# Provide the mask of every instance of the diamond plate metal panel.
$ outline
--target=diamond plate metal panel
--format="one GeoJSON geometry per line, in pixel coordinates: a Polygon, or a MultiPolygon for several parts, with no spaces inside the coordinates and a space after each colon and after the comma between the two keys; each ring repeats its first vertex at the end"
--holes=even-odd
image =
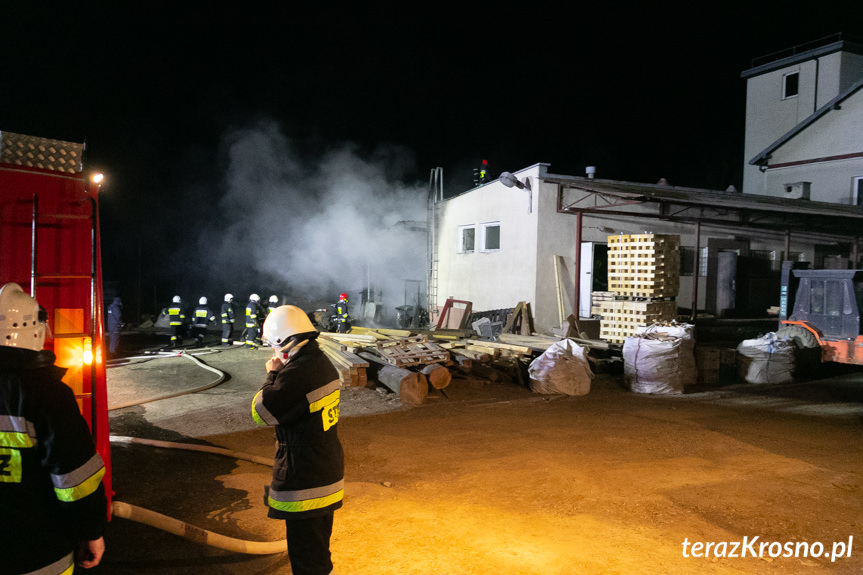
{"type": "Polygon", "coordinates": [[[1,131],[0,136],[0,163],[38,168],[66,173],[80,173],[83,169],[83,154],[86,145],[1,131]]]}

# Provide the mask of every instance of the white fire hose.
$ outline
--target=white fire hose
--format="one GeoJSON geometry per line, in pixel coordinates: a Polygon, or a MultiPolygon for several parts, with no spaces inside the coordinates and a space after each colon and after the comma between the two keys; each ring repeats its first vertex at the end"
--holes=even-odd
{"type": "MultiPolygon", "coordinates": [[[[232,538],[209,531],[153,511],[120,501],[112,501],[112,515],[156,528],[202,544],[228,551],[238,553],[261,555],[283,553],[288,549],[286,539],[270,542],[248,541],[232,538]]],[[[211,446],[179,443],[111,435],[109,440],[114,443],[132,443],[157,447],[204,452],[232,457],[271,467],[275,464],[273,459],[211,446]]],[[[139,401],[111,408],[111,410],[203,391],[221,384],[227,377],[224,373],[203,363],[191,354],[160,352],[157,356],[181,356],[193,360],[201,367],[220,375],[217,380],[204,386],[194,389],[139,401]]]]}

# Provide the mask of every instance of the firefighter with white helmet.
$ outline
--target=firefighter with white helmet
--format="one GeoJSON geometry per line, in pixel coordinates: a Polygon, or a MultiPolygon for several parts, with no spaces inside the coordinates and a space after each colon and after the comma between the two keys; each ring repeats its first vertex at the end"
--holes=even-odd
{"type": "Polygon", "coordinates": [[[252,292],[245,310],[245,328],[246,326],[245,345],[250,348],[256,349],[257,345],[261,344],[261,323],[263,320],[263,311],[260,304],[260,296],[252,292]]]}
{"type": "Polygon", "coordinates": [[[98,564],[104,552],[103,536],[107,521],[107,501],[102,480],[105,470],[103,461],[96,451],[87,423],[81,415],[72,390],[61,381],[66,370],[53,365],[56,358],[51,350],[43,350],[47,327],[46,320],[36,300],[25,293],[18,284],[9,283],[0,288],[0,506],[2,510],[0,568],[3,573],[38,573],[48,575],[71,573],[76,562],[80,567],[91,568],[98,564]]]}
{"type": "Polygon", "coordinates": [[[275,355],[266,362],[267,377],[265,384],[253,400],[252,415],[257,425],[274,427],[278,444],[271,484],[267,493],[268,517],[285,520],[289,556],[293,572],[299,575],[323,575],[331,573],[333,568],[329,546],[335,510],[341,507],[344,494],[344,455],[337,431],[339,415],[340,383],[337,372],[316,341],[318,334],[307,314],[297,306],[285,305],[272,310],[263,325],[264,340],[273,350],[275,355]]]}
{"type": "Polygon", "coordinates": [[[233,305],[234,296],[230,293],[226,293],[224,297],[224,301],[221,308],[221,321],[222,329],[221,346],[232,346],[232,339],[233,327],[235,320],[235,313],[233,305]]]}
{"type": "Polygon", "coordinates": [[[205,297],[199,298],[199,305],[195,308],[192,331],[197,347],[203,346],[204,338],[210,323],[216,320],[215,314],[211,311],[207,305],[209,300],[205,297]]]}
{"type": "Polygon", "coordinates": [[[168,307],[169,325],[171,332],[170,344],[171,348],[175,348],[182,342],[185,319],[185,312],[181,297],[178,294],[172,297],[172,304],[168,307]]]}
{"type": "Polygon", "coordinates": [[[273,293],[269,298],[267,303],[265,307],[265,319],[272,311],[278,307],[279,303],[279,297],[273,293]]]}

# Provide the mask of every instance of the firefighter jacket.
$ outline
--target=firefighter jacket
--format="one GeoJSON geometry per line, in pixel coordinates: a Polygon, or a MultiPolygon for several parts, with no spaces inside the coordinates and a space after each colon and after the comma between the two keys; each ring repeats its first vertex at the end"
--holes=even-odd
{"type": "Polygon", "coordinates": [[[182,303],[173,303],[168,307],[169,323],[170,326],[180,326],[184,324],[185,318],[185,314],[183,308],[182,303]]]}
{"type": "Polygon", "coordinates": [[[207,327],[211,321],[212,322],[216,320],[216,316],[207,306],[199,305],[195,310],[194,325],[197,327],[207,327]]]}
{"type": "Polygon", "coordinates": [[[336,312],[337,320],[341,322],[348,322],[348,301],[345,299],[338,302],[336,306],[336,312]]]}
{"type": "Polygon", "coordinates": [[[245,310],[246,324],[246,328],[253,328],[257,327],[263,318],[263,315],[261,307],[258,302],[253,301],[249,301],[245,310]]]}
{"type": "Polygon", "coordinates": [[[0,523],[0,572],[17,574],[37,571],[41,575],[57,575],[71,572],[74,549],[79,541],[97,539],[103,535],[107,520],[107,502],[102,481],[105,469],[101,456],[96,453],[88,425],[80,413],[72,390],[60,381],[66,370],[53,365],[55,357],[52,351],[36,351],[0,346],[0,508],[2,512],[0,523]]]}
{"type": "Polygon", "coordinates": [[[235,318],[235,314],[234,309],[232,304],[228,302],[223,302],[221,310],[221,321],[223,325],[228,324],[233,325],[235,318]]]}
{"type": "Polygon", "coordinates": [[[272,479],[267,498],[269,517],[283,519],[301,519],[329,513],[341,507],[344,493],[344,456],[337,432],[339,413],[340,383],[337,371],[313,339],[295,351],[278,370],[269,372],[265,384],[253,399],[252,414],[257,425],[274,426],[278,445],[272,479]]]}

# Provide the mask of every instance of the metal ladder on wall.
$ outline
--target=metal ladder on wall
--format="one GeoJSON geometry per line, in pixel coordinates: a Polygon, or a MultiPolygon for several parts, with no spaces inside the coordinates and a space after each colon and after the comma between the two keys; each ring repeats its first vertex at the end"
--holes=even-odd
{"type": "Polygon", "coordinates": [[[431,170],[428,193],[427,236],[428,240],[427,259],[428,270],[427,289],[427,303],[429,320],[433,324],[432,316],[437,303],[438,263],[438,237],[437,204],[443,197],[443,168],[437,167],[431,170]]]}

